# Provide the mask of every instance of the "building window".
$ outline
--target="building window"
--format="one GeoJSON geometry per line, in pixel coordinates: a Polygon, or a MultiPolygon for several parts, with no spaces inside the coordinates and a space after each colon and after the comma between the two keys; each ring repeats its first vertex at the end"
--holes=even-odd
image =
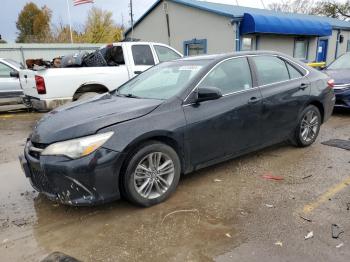
{"type": "Polygon", "coordinates": [[[243,37],[242,40],[241,44],[242,42],[241,50],[244,51],[249,51],[253,50],[253,38],[251,37],[243,37]]]}
{"type": "Polygon", "coordinates": [[[206,54],[207,52],[207,40],[205,39],[191,39],[193,40],[185,41],[184,42],[184,55],[187,56],[193,56],[197,55],[206,54]]]}
{"type": "Polygon", "coordinates": [[[347,43],[347,52],[350,52],[350,40],[348,40],[347,43]]]}
{"type": "Polygon", "coordinates": [[[308,50],[308,41],[305,39],[297,39],[295,40],[294,49],[294,57],[298,59],[302,59],[307,60],[308,50]]]}

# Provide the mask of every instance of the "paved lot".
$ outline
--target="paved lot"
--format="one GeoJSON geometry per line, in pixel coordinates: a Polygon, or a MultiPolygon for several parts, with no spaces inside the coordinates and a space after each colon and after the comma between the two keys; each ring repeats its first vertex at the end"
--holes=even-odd
{"type": "Polygon", "coordinates": [[[350,212],[346,206],[350,201],[350,151],[325,146],[320,143],[331,138],[350,139],[350,112],[338,112],[323,126],[318,140],[312,147],[300,149],[284,144],[272,147],[192,174],[182,179],[176,193],[165,203],[146,209],[135,207],[123,201],[92,208],[71,208],[51,202],[34,192],[21,171],[16,157],[23,150],[24,141],[41,114],[19,112],[0,114],[0,261],[37,261],[54,251],[60,251],[85,261],[268,261],[350,261],[350,212]],[[331,224],[336,224],[344,231],[338,239],[332,239],[331,224]],[[262,178],[266,174],[282,176],[283,180],[275,181],[262,178]],[[314,237],[307,240],[303,239],[312,230],[314,237]]]}

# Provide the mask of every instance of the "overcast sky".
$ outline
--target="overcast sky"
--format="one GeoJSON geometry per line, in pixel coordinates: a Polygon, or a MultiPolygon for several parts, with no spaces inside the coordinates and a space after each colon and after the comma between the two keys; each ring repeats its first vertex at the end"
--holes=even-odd
{"type": "MultiPolygon", "coordinates": [[[[47,5],[53,12],[53,17],[52,22],[57,24],[57,23],[61,22],[68,25],[68,20],[66,0],[1,0],[3,5],[0,12],[0,33],[7,42],[14,42],[17,36],[16,21],[19,13],[25,4],[30,1],[35,3],[39,6],[47,5]]],[[[124,20],[124,25],[129,28],[129,19],[128,15],[129,11],[128,6],[130,0],[95,0],[93,5],[113,12],[114,20],[120,23],[124,20]]],[[[74,7],[72,4],[73,0],[69,0],[71,7],[72,21],[73,25],[78,25],[83,24],[86,19],[87,14],[92,5],[90,4],[86,4],[74,7]]],[[[134,16],[136,20],[157,0],[133,0],[134,10],[134,16]]],[[[239,5],[262,8],[262,1],[260,0],[238,0],[239,5]]],[[[237,0],[208,0],[211,2],[218,2],[223,3],[236,4],[237,0]]],[[[280,1],[278,0],[262,0],[266,5],[273,2],[280,1]]]]}

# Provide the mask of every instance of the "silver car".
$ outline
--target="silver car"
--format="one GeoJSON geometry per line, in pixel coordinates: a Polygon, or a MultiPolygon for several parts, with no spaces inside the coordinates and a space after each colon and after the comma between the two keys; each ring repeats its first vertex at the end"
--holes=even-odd
{"type": "Polygon", "coordinates": [[[0,58],[0,105],[12,104],[21,103],[22,101],[21,97],[23,93],[19,79],[19,71],[25,68],[21,64],[15,61],[10,59],[0,58]]]}

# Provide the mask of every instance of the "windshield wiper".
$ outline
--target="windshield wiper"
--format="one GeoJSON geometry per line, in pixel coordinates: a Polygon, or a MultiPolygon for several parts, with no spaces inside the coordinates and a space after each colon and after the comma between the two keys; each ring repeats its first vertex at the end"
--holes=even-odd
{"type": "Polygon", "coordinates": [[[124,97],[133,98],[141,98],[138,96],[134,95],[130,93],[128,94],[118,94],[124,97]]]}

